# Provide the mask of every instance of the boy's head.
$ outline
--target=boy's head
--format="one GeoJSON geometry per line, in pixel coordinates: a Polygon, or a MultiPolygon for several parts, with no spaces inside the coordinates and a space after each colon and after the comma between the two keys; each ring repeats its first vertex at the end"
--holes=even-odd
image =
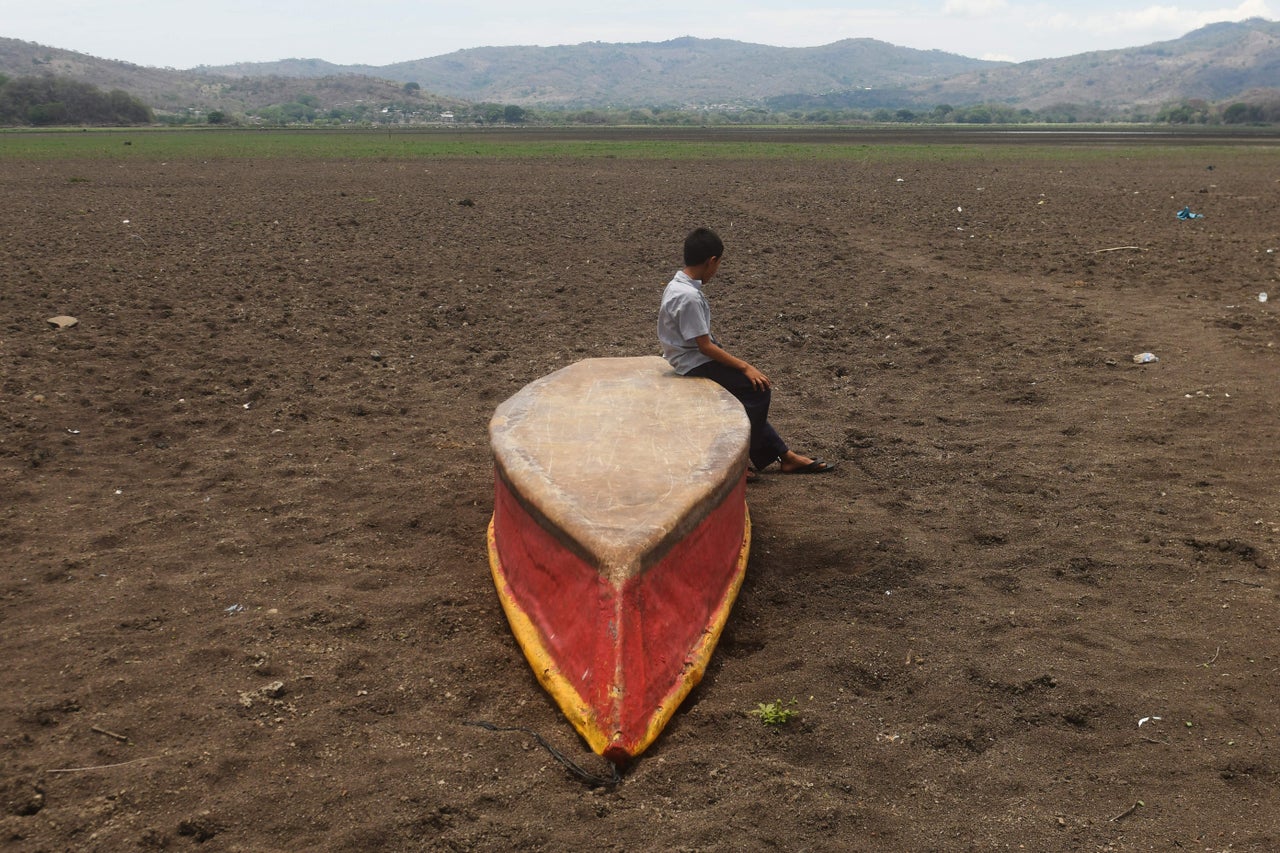
{"type": "Polygon", "coordinates": [[[722,257],[724,250],[723,242],[715,232],[707,228],[700,227],[693,231],[686,237],[683,248],[684,265],[690,268],[702,265],[712,258],[718,258],[722,257]]]}

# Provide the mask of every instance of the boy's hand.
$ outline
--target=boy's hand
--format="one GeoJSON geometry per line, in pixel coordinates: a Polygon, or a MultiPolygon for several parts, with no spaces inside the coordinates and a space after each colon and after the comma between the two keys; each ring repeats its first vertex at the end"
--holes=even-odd
{"type": "Polygon", "coordinates": [[[771,389],[771,383],[767,376],[750,364],[747,364],[743,371],[746,377],[757,390],[771,389]]]}

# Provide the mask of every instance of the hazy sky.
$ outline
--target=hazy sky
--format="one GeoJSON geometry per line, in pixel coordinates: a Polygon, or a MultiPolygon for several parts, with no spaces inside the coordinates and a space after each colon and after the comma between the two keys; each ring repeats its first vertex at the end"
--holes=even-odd
{"type": "Polygon", "coordinates": [[[661,41],[686,35],[792,47],[818,46],[847,38],[874,38],[904,47],[941,50],[976,58],[1020,61],[1135,46],[1176,38],[1208,23],[1258,17],[1275,20],[1280,0],[1082,0],[1051,2],[1004,0],[747,0],[736,1],[638,0],[620,4],[571,0],[225,0],[0,0],[0,35],[143,65],[179,68],[292,58],[318,58],[341,64],[382,65],[484,46],[576,44],[589,41],[618,42],[661,41]]]}

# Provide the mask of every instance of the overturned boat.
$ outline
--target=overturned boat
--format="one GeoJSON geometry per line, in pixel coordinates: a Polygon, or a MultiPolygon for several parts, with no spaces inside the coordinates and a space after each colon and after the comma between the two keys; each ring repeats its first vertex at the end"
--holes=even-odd
{"type": "Polygon", "coordinates": [[[488,536],[491,573],[511,627],[538,679],[594,751],[622,766],[652,743],[703,674],[742,582],[749,552],[750,521],[744,497],[749,426],[742,404],[712,381],[678,376],[661,357],[586,359],[533,382],[498,407],[488,427],[495,460],[495,505],[488,536]]]}

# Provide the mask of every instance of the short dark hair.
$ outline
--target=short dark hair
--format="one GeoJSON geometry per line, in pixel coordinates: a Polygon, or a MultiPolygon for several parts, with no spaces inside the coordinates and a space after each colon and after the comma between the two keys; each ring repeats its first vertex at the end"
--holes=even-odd
{"type": "Polygon", "coordinates": [[[698,266],[713,257],[722,257],[724,250],[724,245],[721,239],[715,232],[708,228],[701,227],[694,230],[686,237],[683,248],[684,263],[686,267],[698,266]]]}

